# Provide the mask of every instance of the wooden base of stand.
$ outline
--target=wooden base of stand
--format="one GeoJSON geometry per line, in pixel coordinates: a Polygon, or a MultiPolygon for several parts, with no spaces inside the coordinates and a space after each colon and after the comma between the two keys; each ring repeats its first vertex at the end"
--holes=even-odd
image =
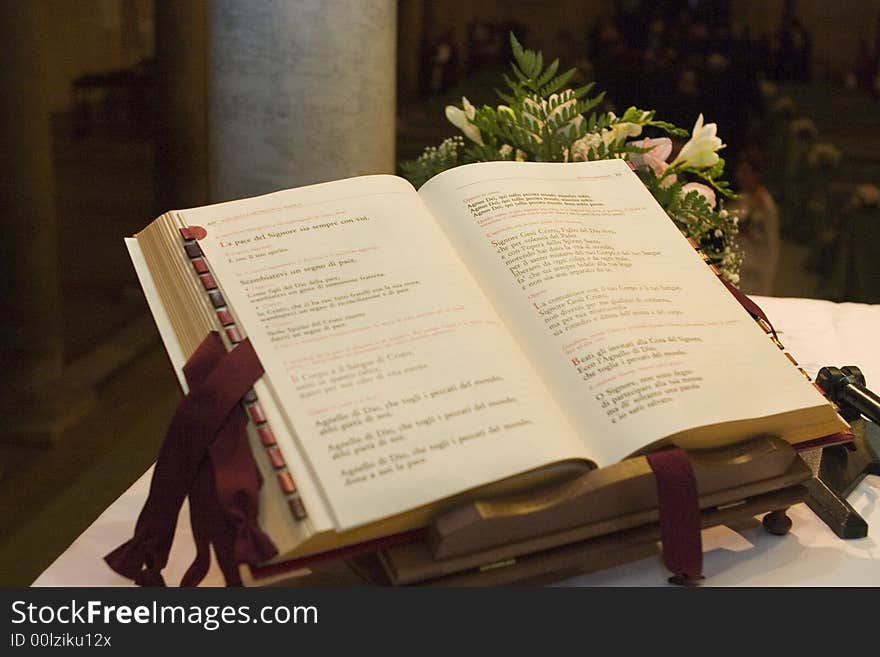
{"type": "MultiPolygon", "coordinates": [[[[439,516],[429,529],[426,539],[316,568],[263,581],[253,578],[246,567],[243,574],[247,585],[319,586],[356,584],[451,586],[529,585],[547,583],[656,555],[660,538],[655,478],[645,457],[636,457],[523,496],[476,501],[439,516]]],[[[810,470],[789,444],[772,437],[718,450],[689,452],[699,494],[702,528],[725,525],[735,529],[765,513],[763,523],[767,531],[781,536],[792,527],[785,510],[806,498],[807,490],[802,484],[811,478],[810,470]]]]}

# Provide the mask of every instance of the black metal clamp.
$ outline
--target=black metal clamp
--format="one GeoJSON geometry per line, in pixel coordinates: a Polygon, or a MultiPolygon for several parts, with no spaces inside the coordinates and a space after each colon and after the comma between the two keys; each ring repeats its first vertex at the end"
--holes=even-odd
{"type": "Polygon", "coordinates": [[[845,500],[867,474],[880,474],[880,397],[866,387],[865,377],[857,366],[839,367],[822,367],[816,378],[816,382],[823,390],[828,398],[838,405],[842,416],[852,423],[855,439],[851,445],[826,447],[822,453],[818,475],[806,485],[810,493],[806,504],[842,539],[864,538],[868,532],[868,524],[845,500]]]}

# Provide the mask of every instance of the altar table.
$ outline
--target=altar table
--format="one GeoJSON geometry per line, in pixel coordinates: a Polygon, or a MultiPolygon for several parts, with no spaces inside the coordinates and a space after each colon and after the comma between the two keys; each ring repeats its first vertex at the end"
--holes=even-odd
{"type": "MultiPolygon", "coordinates": [[[[844,541],[838,538],[802,503],[789,510],[793,525],[791,532],[784,537],[772,536],[759,527],[738,534],[722,526],[703,531],[705,585],[732,586],[839,586],[880,585],[880,477],[868,476],[851,495],[848,501],[869,522],[869,535],[863,539],[844,541]]],[[[865,375],[868,386],[880,391],[880,305],[842,304],[806,299],[755,297],[756,302],[765,310],[789,351],[813,377],[822,365],[858,365],[865,375]]],[[[33,586],[128,586],[132,583],[110,570],[101,557],[132,536],[134,523],[148,493],[151,470],[147,471],[124,493],[37,578],[33,586]]],[[[564,586],[593,586],[597,585],[642,586],[666,585],[667,575],[659,556],[559,582],[564,586]]],[[[187,505],[183,506],[169,563],[163,574],[169,584],[179,582],[194,555],[187,505]]],[[[223,585],[223,578],[214,562],[203,585],[223,585]]]]}

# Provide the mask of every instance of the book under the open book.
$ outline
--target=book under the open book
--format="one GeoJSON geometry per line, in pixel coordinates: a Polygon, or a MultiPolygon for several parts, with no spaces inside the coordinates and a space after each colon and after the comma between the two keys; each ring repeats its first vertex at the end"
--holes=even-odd
{"type": "Polygon", "coordinates": [[[252,448],[263,475],[259,523],[278,547],[281,561],[420,527],[441,511],[472,497],[522,489],[572,472],[609,464],[669,442],[689,448],[712,448],[770,434],[798,444],[846,429],[835,410],[785,356],[720,282],[622,160],[564,164],[503,162],[466,165],[438,175],[419,190],[395,175],[364,176],[164,214],[127,243],[177,373],[208,332],[219,329],[229,344],[247,335],[266,372],[254,388],[267,423],[250,431],[252,448]],[[296,482],[296,492],[275,483],[279,470],[296,482]],[[296,519],[288,506],[293,494],[304,512],[296,519]],[[198,246],[185,250],[181,230],[198,246]]]}

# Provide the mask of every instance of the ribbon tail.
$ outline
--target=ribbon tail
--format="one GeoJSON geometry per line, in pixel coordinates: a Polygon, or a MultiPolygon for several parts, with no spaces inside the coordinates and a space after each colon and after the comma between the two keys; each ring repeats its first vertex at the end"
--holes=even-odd
{"type": "Polygon", "coordinates": [[[227,586],[236,586],[241,582],[234,556],[233,539],[235,530],[221,511],[216,495],[213,470],[209,459],[206,459],[201,467],[196,481],[190,493],[190,518],[196,549],[196,556],[181,580],[181,586],[188,587],[198,586],[202,582],[210,567],[212,545],[219,566],[226,582],[227,586]]]}
{"type": "Polygon", "coordinates": [[[104,558],[109,567],[119,574],[133,581],[140,586],[164,587],[165,583],[161,571],[167,563],[156,558],[154,552],[147,545],[144,539],[136,536],[107,554],[104,558]]]}
{"type": "Polygon", "coordinates": [[[188,495],[197,555],[184,577],[184,585],[195,585],[202,581],[210,565],[210,545],[214,546],[221,569],[230,585],[240,584],[236,554],[243,554],[250,563],[264,561],[278,552],[256,523],[260,477],[251,453],[246,432],[247,418],[239,402],[264,371],[247,339],[227,353],[218,333],[211,332],[183,368],[191,390],[178,407],[165,438],[154,469],[148,497],[137,521],[133,538],[107,555],[104,560],[115,571],[143,586],[165,586],[161,571],[167,563],[181,506],[188,495]]]}
{"type": "Polygon", "coordinates": [[[203,580],[209,569],[211,551],[210,530],[211,524],[217,519],[212,516],[209,507],[211,494],[213,489],[213,479],[209,463],[205,459],[201,466],[189,495],[190,524],[196,548],[196,556],[181,580],[181,587],[195,587],[203,580]]]}
{"type": "Polygon", "coordinates": [[[674,583],[690,584],[702,579],[703,558],[699,501],[696,479],[686,452],[678,447],[648,454],[647,459],[656,479],[660,529],[664,564],[675,575],[670,581],[674,583]]]}
{"type": "Polygon", "coordinates": [[[183,368],[192,389],[177,408],[166,433],[152,475],[148,497],[138,517],[132,538],[105,556],[105,561],[114,571],[138,584],[149,586],[164,586],[161,570],[166,566],[174,535],[179,510],[191,486],[199,463],[204,456],[204,446],[212,436],[212,429],[201,426],[200,413],[202,407],[198,388],[223,359],[226,354],[222,341],[217,333],[212,332],[202,342],[183,368]]]}
{"type": "Polygon", "coordinates": [[[219,566],[224,577],[225,583],[229,587],[242,585],[238,566],[240,562],[235,556],[234,545],[235,536],[233,528],[223,516],[220,516],[220,522],[216,527],[217,530],[213,542],[219,566]]]}
{"type": "Polygon", "coordinates": [[[271,539],[258,527],[255,517],[252,521],[244,523],[240,526],[236,536],[234,550],[235,558],[238,563],[246,563],[250,565],[256,565],[274,557],[279,553],[271,539]]]}
{"type": "Polygon", "coordinates": [[[257,522],[259,495],[262,479],[251,451],[246,432],[247,418],[242,408],[235,408],[230,414],[210,449],[210,457],[214,472],[216,495],[220,510],[231,526],[233,539],[232,553],[236,563],[258,564],[276,556],[279,551],[257,522]]]}

